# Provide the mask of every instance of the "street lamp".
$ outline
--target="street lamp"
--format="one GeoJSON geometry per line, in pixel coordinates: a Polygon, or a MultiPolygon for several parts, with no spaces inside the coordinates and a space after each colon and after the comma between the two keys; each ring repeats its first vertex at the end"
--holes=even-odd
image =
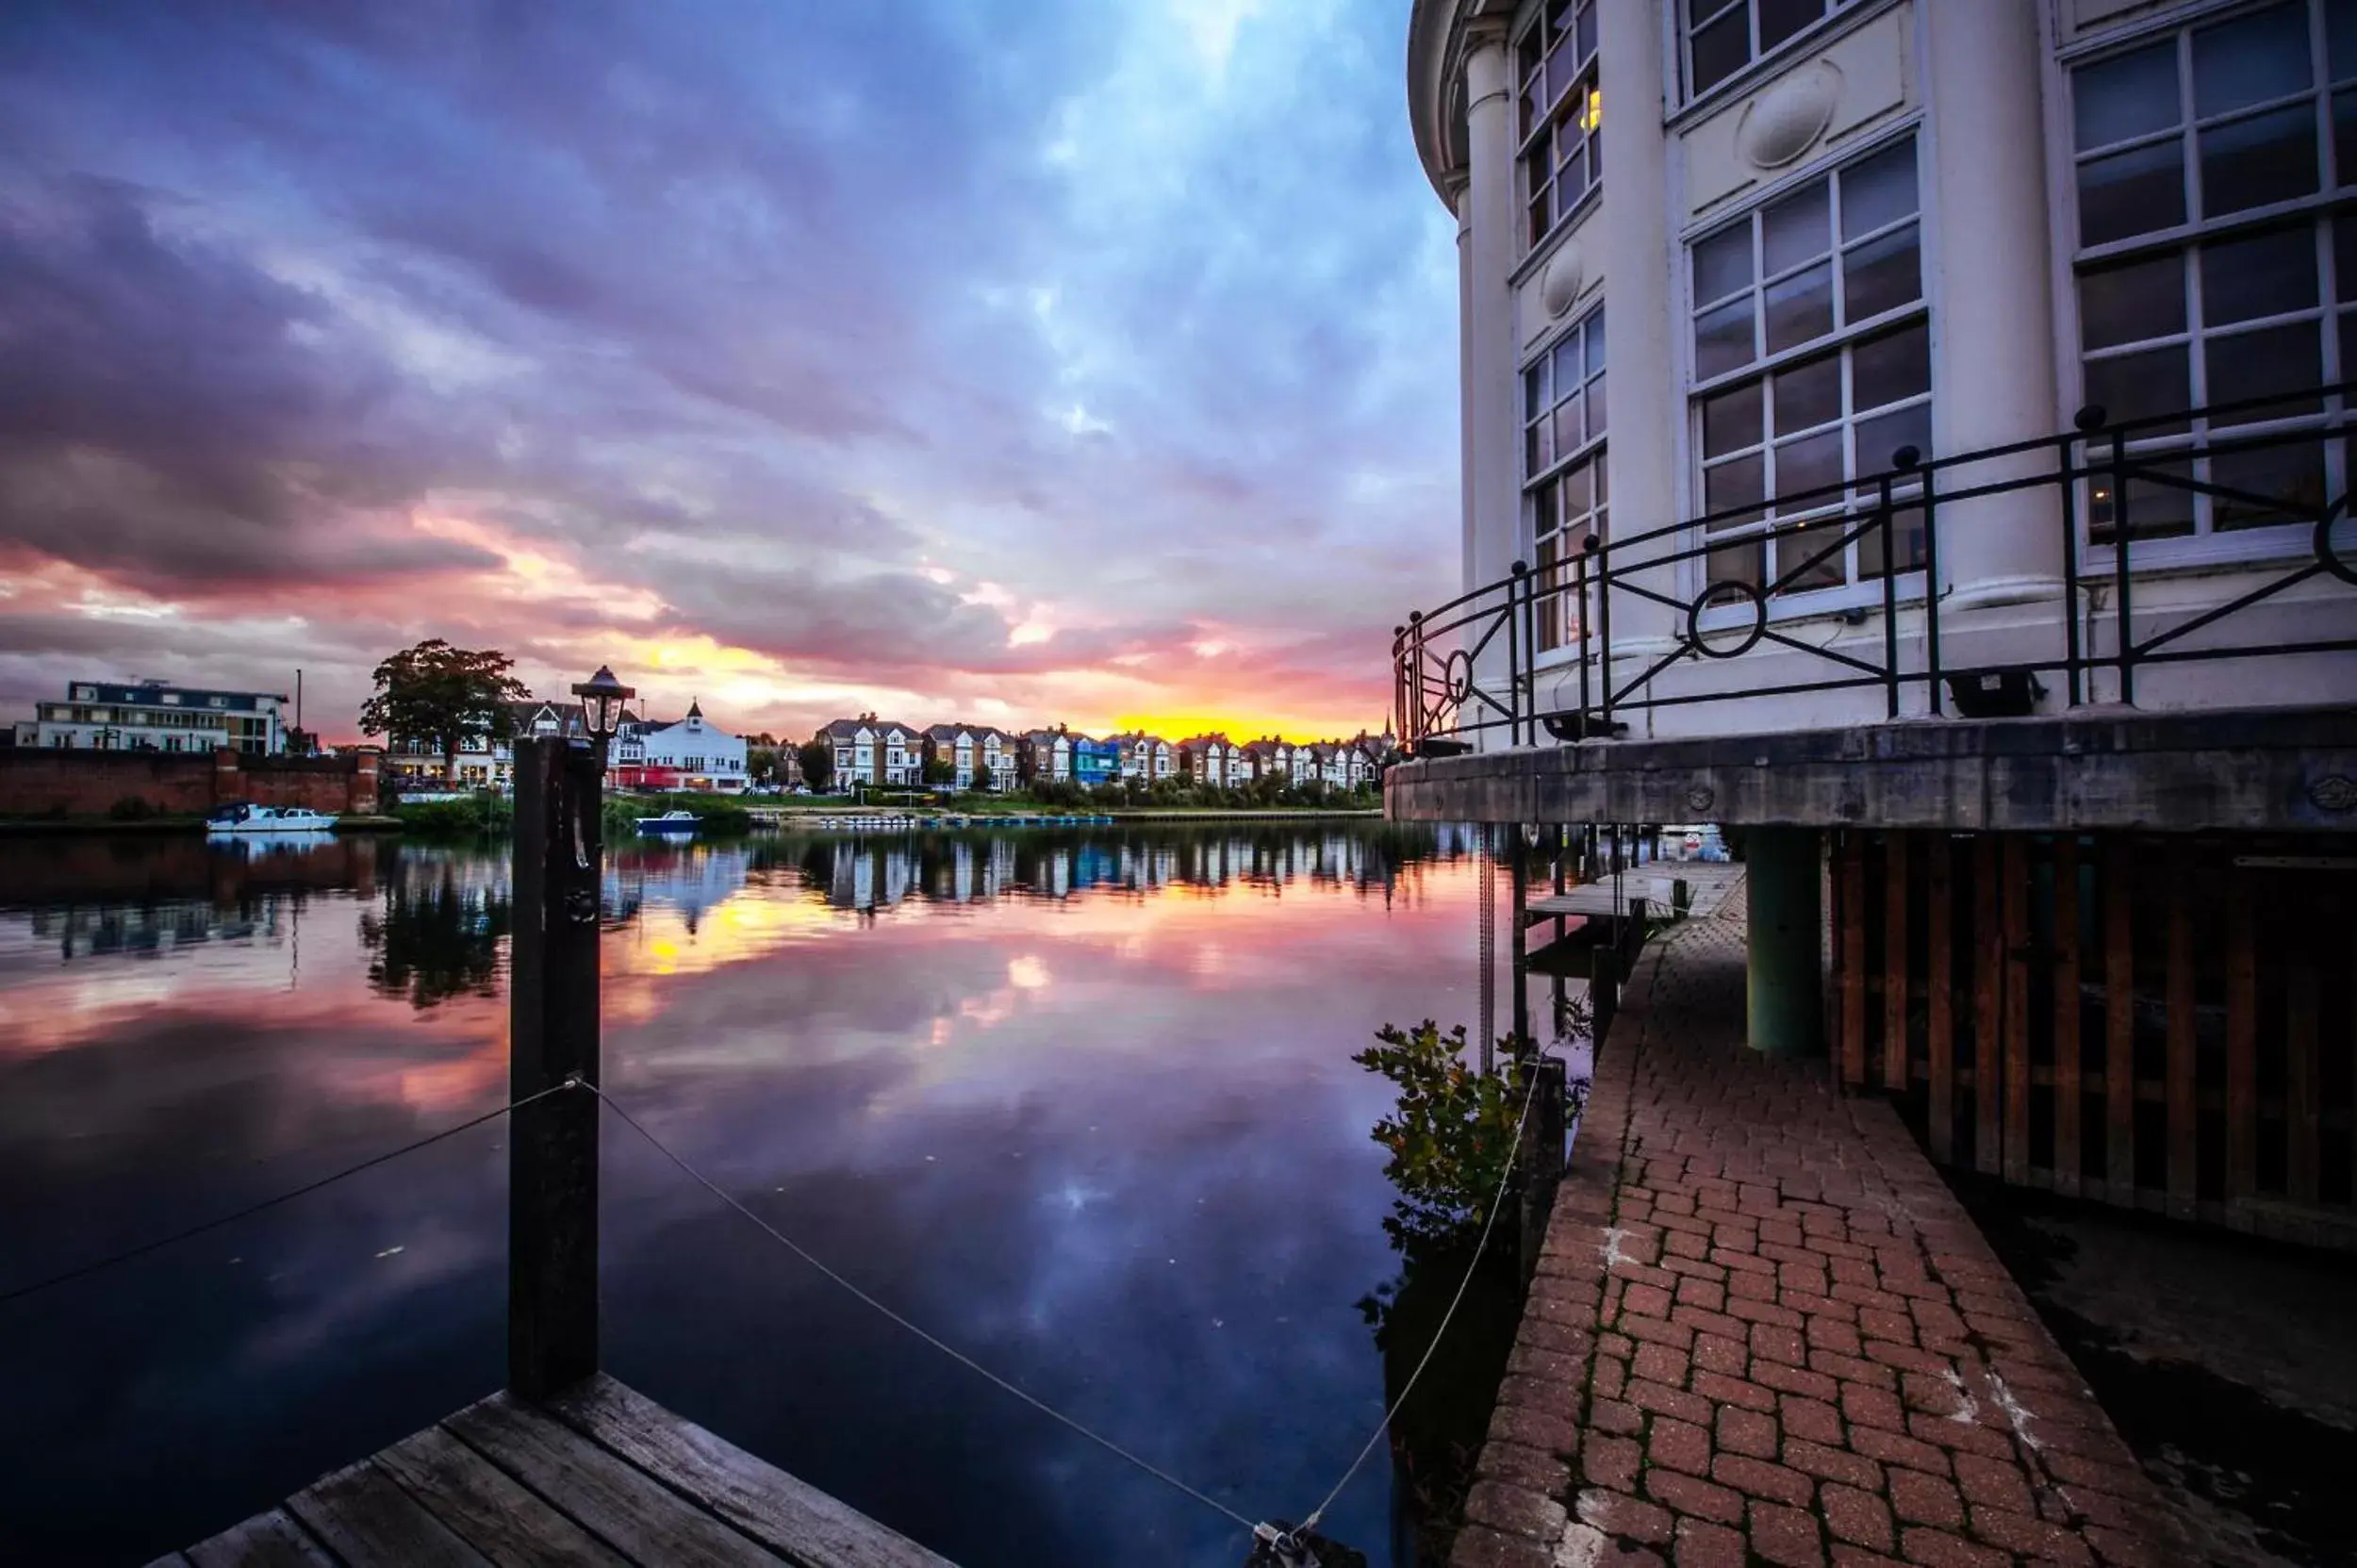
{"type": "Polygon", "coordinates": [[[605,766],[608,745],[616,733],[627,701],[635,695],[634,688],[618,682],[608,666],[602,665],[589,681],[574,684],[570,689],[583,702],[585,722],[595,743],[599,768],[602,771],[605,766]]]}

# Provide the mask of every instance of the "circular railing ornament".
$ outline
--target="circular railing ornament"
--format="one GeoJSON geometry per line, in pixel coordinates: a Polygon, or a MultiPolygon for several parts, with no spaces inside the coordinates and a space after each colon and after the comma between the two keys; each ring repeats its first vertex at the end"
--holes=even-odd
{"type": "Polygon", "coordinates": [[[1768,622],[1764,597],[1756,586],[1740,582],[1722,581],[1713,584],[1690,602],[1688,618],[1688,644],[1704,656],[1722,659],[1738,657],[1751,650],[1763,638],[1768,622]],[[1722,603],[1739,602],[1748,602],[1753,613],[1751,624],[1740,639],[1730,645],[1716,648],[1706,640],[1701,621],[1705,613],[1722,603]]]}
{"type": "Polygon", "coordinates": [[[2312,547],[2318,563],[2327,572],[2348,585],[2357,586],[2357,566],[2339,553],[2332,541],[2333,525],[2348,519],[2348,500],[2345,496],[2342,501],[2320,516],[2315,524],[2312,547]]]}

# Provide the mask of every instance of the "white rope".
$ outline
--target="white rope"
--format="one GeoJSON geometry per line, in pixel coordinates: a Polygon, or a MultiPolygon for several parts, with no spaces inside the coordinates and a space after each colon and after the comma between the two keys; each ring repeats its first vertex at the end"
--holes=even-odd
{"type": "Polygon", "coordinates": [[[1529,1060],[1529,1081],[1504,1173],[1492,1203],[1470,1265],[1421,1359],[1379,1423],[1342,1477],[1294,1533],[1303,1537],[1316,1526],[1357,1474],[1399,1412],[1438,1349],[1482,1262],[1492,1233],[1516,1170],[1524,1130],[1541,1078],[1535,1054],[1529,1060]]]}
{"type": "Polygon", "coordinates": [[[998,1387],[1161,1481],[1256,1533],[1267,1528],[1078,1422],[923,1329],[876,1298],[768,1223],[666,1145],[600,1086],[588,1085],[602,1102],[667,1159],[733,1210],[830,1280],[902,1329],[998,1387]]]}

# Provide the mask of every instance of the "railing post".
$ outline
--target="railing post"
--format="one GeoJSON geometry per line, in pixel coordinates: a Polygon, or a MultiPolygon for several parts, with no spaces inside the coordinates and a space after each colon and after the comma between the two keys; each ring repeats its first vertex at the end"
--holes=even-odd
{"type": "Polygon", "coordinates": [[[1878,481],[1878,528],[1884,553],[1883,596],[1887,718],[1896,720],[1901,711],[1897,619],[1896,578],[1898,569],[1892,530],[1892,475],[1887,470],[1878,481]]]}
{"type": "Polygon", "coordinates": [[[1925,624],[1924,633],[1928,712],[1937,718],[1944,712],[1939,630],[1941,594],[1934,490],[1935,472],[1916,448],[1909,446],[1899,449],[1900,467],[1912,471],[1920,468],[1921,499],[1924,536],[1924,563],[1925,624]]]}
{"type": "Polygon", "coordinates": [[[1532,688],[1531,706],[1535,713],[1535,668],[1525,668],[1526,662],[1535,666],[1535,659],[1526,660],[1525,612],[1527,601],[1527,565],[1519,558],[1511,563],[1509,577],[1506,586],[1506,614],[1508,649],[1508,699],[1509,747],[1524,745],[1524,715],[1523,687],[1526,677],[1532,688]]]}
{"type": "Polygon", "coordinates": [[[1424,689],[1426,664],[1424,616],[1423,611],[1412,611],[1409,616],[1409,635],[1410,650],[1409,671],[1410,695],[1414,705],[1413,729],[1403,729],[1403,739],[1420,742],[1425,738],[1426,708],[1424,689]]]}
{"type": "Polygon", "coordinates": [[[2124,432],[2114,429],[2111,441],[2111,459],[2114,528],[2116,602],[2116,639],[2118,647],[2119,700],[2123,705],[2134,705],[2134,639],[2131,599],[2130,534],[2126,489],[2127,472],[2124,432]]]}
{"type": "Polygon", "coordinates": [[[1584,548],[1594,555],[1595,569],[1593,579],[1596,586],[1601,696],[1601,721],[1606,733],[1609,733],[1614,704],[1613,677],[1610,666],[1611,637],[1609,597],[1609,567],[1606,546],[1598,535],[1590,533],[1584,548]]]}
{"type": "MultiPolygon", "coordinates": [[[[2082,705],[2085,696],[2085,662],[2079,617],[2080,568],[2076,483],[2077,475],[2072,457],[2075,437],[2065,437],[2059,444],[2061,465],[2063,551],[2065,584],[2067,685],[2069,706],[2082,705]]],[[[2074,415],[2074,429],[2085,435],[2102,427],[2103,409],[2087,404],[2074,415]]]]}
{"type": "Polygon", "coordinates": [[[1581,720],[1579,738],[1585,738],[1587,718],[1591,703],[1591,686],[1589,664],[1591,646],[1589,598],[1589,545],[1585,540],[1574,569],[1577,590],[1579,692],[1581,720]]]}
{"type": "MultiPolygon", "coordinates": [[[[524,738],[515,742],[516,818],[514,827],[510,997],[510,1098],[520,1101],[575,1078],[593,1085],[600,1078],[598,925],[602,873],[601,771],[596,754],[563,738],[524,738]]],[[[510,1130],[508,1383],[525,1398],[545,1398],[596,1372],[599,1359],[598,1262],[598,1100],[585,1089],[551,1096],[514,1112],[510,1130]]]]}

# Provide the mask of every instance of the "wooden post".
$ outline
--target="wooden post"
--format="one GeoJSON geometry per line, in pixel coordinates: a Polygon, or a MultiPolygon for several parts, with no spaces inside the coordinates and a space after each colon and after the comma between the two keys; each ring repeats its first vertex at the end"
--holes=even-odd
{"type": "Polygon", "coordinates": [[[2084,1110],[2082,1099],[2080,936],[2081,900],[2078,839],[2074,832],[2058,834],[2054,845],[2053,1080],[2053,1147],[2052,1169],[2056,1191],[2074,1197],[2081,1192],[2082,1164],[2081,1144],[2084,1110]]]}
{"type": "Polygon", "coordinates": [[[2171,843],[2166,989],[2167,1017],[2165,1071],[2167,1101],[2167,1184],[2169,1213],[2189,1220],[2195,1213],[2197,1148],[2196,1108],[2195,956],[2192,905],[2193,871],[2189,848],[2181,842],[2171,843]]]}
{"type": "Polygon", "coordinates": [[[2233,1206],[2246,1202],[2255,1193],[2258,1109],[2256,1057],[2256,953],[2250,869],[2232,866],[2227,872],[2227,970],[2226,1154],[2225,1197],[2232,1215],[2233,1206]]]}
{"type": "Polygon", "coordinates": [[[1521,1057],[1524,1092],[1533,1096],[1516,1151],[1519,1192],[1519,1264],[1525,1284],[1534,1275],[1542,1248],[1554,1199],[1562,1175],[1565,1117],[1566,1066],[1560,1059],[1541,1057],[1534,1050],[1521,1057]]]}
{"type": "MultiPolygon", "coordinates": [[[[519,1100],[578,1077],[595,1085],[600,1068],[598,934],[602,860],[600,770],[594,755],[560,738],[521,738],[515,742],[516,805],[511,965],[511,1098],[519,1100]]],[[[514,1112],[510,1132],[508,1380],[516,1394],[535,1400],[552,1395],[596,1372],[598,1364],[598,1101],[583,1088],[553,1095],[514,1112]]]]}
{"type": "Polygon", "coordinates": [[[1883,1081],[1886,1092],[1904,1095],[1910,1086],[1907,1019],[1909,994],[1908,913],[1910,891],[1910,834],[1895,831],[1884,834],[1885,952],[1884,956],[1883,1081]]]}
{"type": "Polygon", "coordinates": [[[1933,1159],[1943,1165],[1953,1159],[1954,1070],[1953,985],[1953,844],[1947,833],[1934,833],[1931,840],[1927,897],[1927,942],[1929,1131],[1933,1159]]]}
{"type": "Polygon", "coordinates": [[[1975,957],[1973,1049],[1975,1117],[1975,1167],[1985,1174],[1998,1174],[2001,1163],[2001,1132],[2000,1096],[2002,1074],[2003,940],[1999,919],[1999,846],[1996,834],[1982,833],[1975,838],[1973,945],[1975,957]]]}
{"type": "Polygon", "coordinates": [[[1866,900],[1864,883],[1865,839],[1862,831],[1851,829],[1843,833],[1840,867],[1841,916],[1838,936],[1841,946],[1841,1080],[1846,1087],[1862,1087],[1867,1080],[1866,1048],[1866,900]]]}
{"type": "Polygon", "coordinates": [[[2134,982],[2133,909],[2135,896],[2134,862],[2130,843],[2117,834],[2106,844],[2103,866],[2103,899],[2105,916],[2105,1136],[2106,1198],[2117,1205],[2135,1205],[2134,1114],[2134,982]]]}
{"type": "Polygon", "coordinates": [[[2295,1203],[2314,1206],[2318,1200],[2319,1172],[2318,975],[2311,955],[2312,931],[2300,931],[2294,940],[2285,987],[2285,1106],[2286,1197],[2295,1203]]]}
{"type": "Polygon", "coordinates": [[[1510,923],[1511,1027],[1518,1040],[1532,1041],[1527,997],[1527,918],[1528,854],[1522,824],[1509,824],[1506,830],[1510,838],[1510,923]]]}
{"type": "Polygon", "coordinates": [[[2004,836],[2001,895],[2003,914],[2004,1103],[2003,1110],[2003,1164],[2005,1180],[2026,1184],[2029,1168],[2029,1078],[2028,918],[2029,873],[2027,835],[2014,834],[2004,836]]]}

